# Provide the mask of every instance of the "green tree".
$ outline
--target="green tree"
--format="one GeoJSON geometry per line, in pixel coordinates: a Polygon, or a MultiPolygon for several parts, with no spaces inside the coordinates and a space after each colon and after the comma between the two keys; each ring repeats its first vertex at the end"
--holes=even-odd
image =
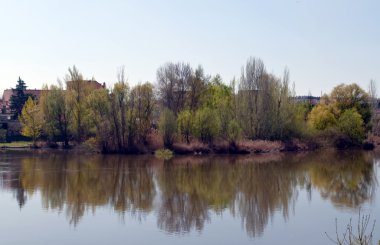
{"type": "Polygon", "coordinates": [[[351,139],[353,143],[362,143],[365,137],[364,124],[364,122],[361,116],[357,111],[355,108],[353,108],[345,110],[339,118],[338,123],[338,127],[342,133],[346,135],[351,139]]]}
{"type": "Polygon", "coordinates": [[[206,143],[212,143],[212,142],[216,137],[220,136],[221,130],[221,123],[216,111],[211,109],[208,107],[203,107],[205,108],[198,109],[195,114],[194,119],[194,135],[200,139],[202,141],[206,143]]]}
{"type": "Polygon", "coordinates": [[[190,138],[192,127],[192,114],[190,110],[183,110],[178,114],[177,121],[177,125],[179,134],[185,139],[188,144],[190,143],[190,138]]]}
{"type": "Polygon", "coordinates": [[[147,143],[147,137],[150,131],[152,123],[153,112],[155,104],[155,101],[153,89],[153,85],[147,81],[146,83],[137,85],[132,89],[130,97],[131,108],[134,108],[135,113],[133,114],[136,118],[137,136],[138,139],[145,144],[147,143]]]}
{"type": "Polygon", "coordinates": [[[55,140],[56,138],[63,141],[65,149],[69,146],[69,133],[70,121],[72,110],[68,104],[67,92],[63,89],[61,81],[56,85],[51,85],[49,89],[47,89],[47,85],[44,89],[39,102],[43,115],[45,124],[44,128],[44,132],[49,136],[51,140],[55,140]]]}
{"type": "Polygon", "coordinates": [[[86,135],[86,129],[89,129],[87,124],[89,119],[88,115],[88,111],[86,106],[86,102],[85,98],[88,96],[91,91],[91,87],[83,80],[83,76],[74,65],[73,68],[69,68],[69,72],[65,79],[66,83],[67,89],[68,102],[72,112],[71,114],[72,118],[72,130],[78,143],[82,142],[82,141],[86,135]]]}
{"type": "Polygon", "coordinates": [[[19,121],[21,122],[22,126],[21,134],[24,136],[32,138],[34,147],[36,144],[36,140],[41,134],[43,124],[43,120],[42,115],[40,108],[36,103],[31,97],[29,97],[25,104],[19,117],[19,121]]]}
{"type": "Polygon", "coordinates": [[[11,110],[15,115],[16,118],[20,115],[23,107],[25,103],[28,99],[30,96],[33,100],[34,98],[34,96],[30,94],[26,94],[25,91],[27,87],[24,81],[19,77],[18,82],[17,80],[16,88],[11,90],[13,91],[13,93],[10,99],[10,106],[11,110]]]}
{"type": "Polygon", "coordinates": [[[238,122],[234,119],[230,121],[228,125],[228,137],[229,141],[233,144],[235,144],[237,140],[239,140],[241,137],[242,131],[238,122]]]}
{"type": "Polygon", "coordinates": [[[234,115],[233,108],[234,110],[234,96],[232,87],[225,85],[221,79],[220,75],[216,75],[209,84],[204,96],[204,103],[207,107],[216,112],[216,115],[220,124],[220,132],[223,137],[228,137],[228,128],[229,122],[233,119],[234,115]]]}
{"type": "Polygon", "coordinates": [[[176,130],[176,118],[174,114],[170,109],[166,108],[165,107],[161,113],[159,123],[159,129],[161,134],[163,138],[164,146],[167,148],[171,148],[173,144],[176,130]]]}
{"type": "Polygon", "coordinates": [[[310,128],[310,124],[308,124],[308,117],[311,111],[314,107],[310,107],[310,103],[305,103],[307,104],[296,104],[294,107],[294,114],[291,119],[290,129],[295,137],[301,137],[310,136],[311,134],[310,128]]]}
{"type": "Polygon", "coordinates": [[[331,93],[329,97],[332,104],[333,104],[342,112],[348,109],[355,108],[362,118],[367,129],[370,129],[371,115],[371,107],[369,101],[370,99],[368,94],[360,87],[354,83],[352,84],[341,84],[335,87],[331,93]]]}
{"type": "MultiPolygon", "coordinates": [[[[119,152],[124,152],[127,148],[128,133],[127,116],[127,109],[128,103],[129,87],[124,78],[124,71],[122,70],[118,76],[119,80],[114,86],[111,92],[110,98],[111,102],[111,122],[113,134],[114,141],[116,142],[117,146],[119,152]]],[[[134,132],[130,132],[129,136],[130,135],[134,132]]]]}
{"type": "Polygon", "coordinates": [[[98,89],[91,92],[87,99],[87,104],[89,108],[90,112],[90,116],[92,119],[92,125],[95,129],[95,133],[97,141],[99,144],[103,152],[106,152],[110,150],[110,146],[113,143],[109,140],[114,138],[110,137],[112,135],[111,130],[111,121],[109,120],[111,108],[111,105],[108,92],[106,89],[98,89]]]}
{"type": "Polygon", "coordinates": [[[344,85],[346,84],[340,84],[334,88],[330,94],[322,96],[320,104],[313,108],[309,115],[308,123],[313,128],[320,130],[324,130],[330,128],[335,128],[342,134],[334,136],[338,136],[336,144],[345,147],[354,144],[360,144],[364,139],[366,134],[371,128],[371,113],[370,98],[368,94],[356,84],[344,85]]]}
{"type": "Polygon", "coordinates": [[[301,136],[300,132],[301,132],[304,125],[300,125],[299,118],[299,109],[294,101],[295,93],[294,85],[292,90],[289,85],[290,78],[289,71],[286,67],[284,71],[283,77],[276,82],[274,88],[274,116],[273,123],[274,125],[272,130],[273,134],[273,138],[280,139],[284,139],[289,138],[295,136],[301,136]]]}

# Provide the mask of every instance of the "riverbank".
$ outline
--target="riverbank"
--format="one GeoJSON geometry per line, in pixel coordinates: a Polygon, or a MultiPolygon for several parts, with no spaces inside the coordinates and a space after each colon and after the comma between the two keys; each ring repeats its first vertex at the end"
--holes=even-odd
{"type": "MultiPolygon", "coordinates": [[[[257,140],[240,140],[236,142],[229,142],[225,140],[216,141],[211,144],[207,144],[194,140],[189,143],[183,142],[175,142],[169,151],[176,155],[216,155],[221,154],[242,155],[267,154],[283,152],[305,152],[312,151],[323,148],[337,148],[333,144],[317,139],[310,140],[292,139],[293,140],[281,141],[257,140]]],[[[82,154],[118,154],[121,152],[102,152],[94,141],[87,141],[81,144],[71,143],[69,148],[63,148],[62,144],[58,143],[53,145],[43,141],[37,141],[37,147],[32,147],[32,142],[21,141],[20,142],[0,143],[0,150],[24,150],[43,153],[61,151],[82,154]]],[[[163,143],[158,141],[153,141],[149,144],[145,145],[137,145],[133,150],[123,153],[134,155],[150,155],[159,150],[164,149],[163,143]]],[[[380,137],[371,137],[362,145],[347,148],[370,150],[376,148],[380,143],[380,137]]]]}
{"type": "Polygon", "coordinates": [[[190,154],[253,154],[270,153],[292,151],[309,151],[318,148],[317,144],[307,141],[296,140],[282,141],[256,140],[242,140],[235,142],[230,142],[222,140],[210,144],[206,144],[199,142],[192,142],[188,144],[182,142],[174,143],[172,149],[175,154],[183,155],[190,154]]]}

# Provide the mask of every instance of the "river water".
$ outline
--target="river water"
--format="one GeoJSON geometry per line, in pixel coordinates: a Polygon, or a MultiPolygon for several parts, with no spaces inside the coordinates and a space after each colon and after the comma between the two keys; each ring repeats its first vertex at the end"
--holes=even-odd
{"type": "Polygon", "coordinates": [[[14,152],[0,152],[0,244],[166,244],[333,244],[324,233],[336,238],[336,221],[339,235],[351,220],[356,232],[359,213],[364,217],[369,215],[368,234],[372,228],[373,221],[378,220],[373,231],[375,245],[380,239],[380,154],[372,152],[336,151],[324,151],[301,154],[279,154],[248,156],[192,156],[176,157],[168,161],[160,160],[152,156],[124,156],[80,155],[46,152],[34,153],[14,152]]]}

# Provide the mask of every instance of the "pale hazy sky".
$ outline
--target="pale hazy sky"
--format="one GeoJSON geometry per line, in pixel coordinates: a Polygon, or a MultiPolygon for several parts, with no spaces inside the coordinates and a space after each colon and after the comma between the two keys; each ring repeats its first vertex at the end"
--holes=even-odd
{"type": "Polygon", "coordinates": [[[297,94],[306,94],[310,91],[317,96],[322,92],[328,92],[339,83],[349,83],[356,82],[366,89],[371,78],[380,83],[380,1],[351,0],[296,0],[292,1],[244,0],[187,0],[127,1],[33,0],[0,0],[0,90],[15,86],[18,76],[25,80],[29,88],[41,88],[43,83],[51,84],[66,74],[69,66],[76,65],[86,78],[95,77],[99,82],[115,83],[117,68],[124,65],[131,84],[146,81],[155,82],[157,68],[169,61],[187,61],[194,67],[201,63],[206,72],[212,75],[219,73],[226,83],[234,77],[240,78],[241,68],[250,56],[262,58],[268,70],[280,76],[286,66],[290,69],[291,81],[295,82],[297,94]]]}

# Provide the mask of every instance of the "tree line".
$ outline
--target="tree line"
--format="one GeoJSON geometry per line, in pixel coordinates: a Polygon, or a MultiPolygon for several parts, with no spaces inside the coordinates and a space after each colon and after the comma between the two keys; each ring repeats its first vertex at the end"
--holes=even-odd
{"type": "Polygon", "coordinates": [[[104,152],[116,152],[120,153],[137,152],[161,141],[166,148],[173,148],[174,143],[190,144],[196,141],[210,146],[219,141],[227,142],[233,149],[240,141],[261,139],[268,140],[286,140],[316,137],[322,135],[352,144],[360,144],[373,127],[372,115],[375,107],[375,95],[366,92],[356,84],[339,85],[328,95],[322,96],[320,103],[316,105],[306,102],[299,103],[295,99],[295,87],[290,85],[289,71],[285,69],[282,77],[268,72],[262,60],[257,58],[250,58],[244,66],[239,79],[233,79],[229,84],[225,83],[219,75],[211,76],[206,74],[202,66],[194,68],[187,63],[167,63],[158,68],[156,85],[146,81],[131,87],[127,81],[124,69],[118,71],[116,83],[110,88],[96,88],[85,80],[76,67],[70,68],[65,78],[54,85],[44,86],[41,97],[38,102],[30,98],[25,104],[19,118],[23,125],[22,134],[32,137],[34,141],[43,136],[51,142],[61,141],[66,148],[72,142],[92,141],[104,152]]]}

